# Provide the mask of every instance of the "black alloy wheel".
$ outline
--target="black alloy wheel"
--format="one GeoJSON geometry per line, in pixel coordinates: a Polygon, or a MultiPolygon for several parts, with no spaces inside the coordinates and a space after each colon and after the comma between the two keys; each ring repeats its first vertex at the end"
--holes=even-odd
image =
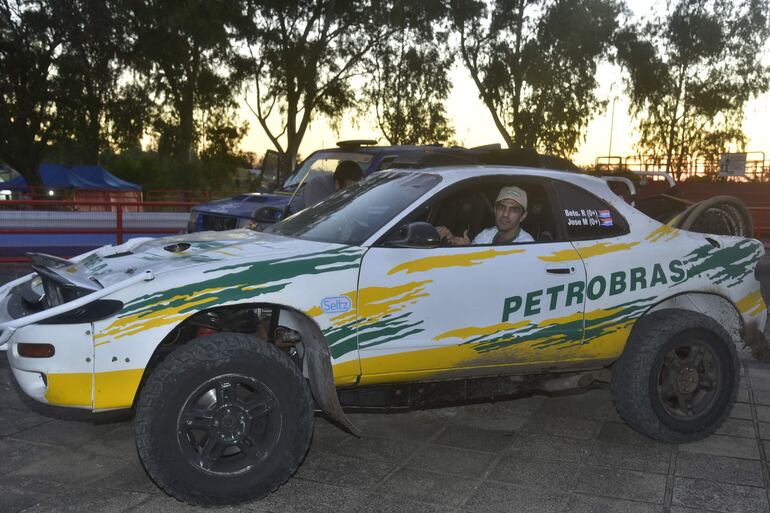
{"type": "Polygon", "coordinates": [[[276,347],[251,335],[221,332],[196,339],[176,349],[155,367],[147,378],[137,402],[135,424],[137,450],[144,468],[156,484],[166,492],[181,501],[204,505],[236,504],[264,497],[274,491],[294,474],[308,450],[313,430],[313,403],[308,383],[297,364],[276,347]]]}
{"type": "Polygon", "coordinates": [[[647,314],[637,321],[620,357],[613,366],[611,389],[614,402],[620,416],[634,429],[652,438],[666,442],[684,442],[702,439],[715,431],[728,416],[736,400],[738,390],[739,364],[734,341],[721,324],[701,313],[682,309],[662,309],[647,314]]]}
{"type": "Polygon", "coordinates": [[[674,417],[689,419],[696,418],[708,411],[713,405],[721,390],[721,367],[717,356],[708,343],[698,339],[698,332],[688,332],[680,335],[677,342],[660,360],[656,388],[658,400],[667,413],[674,417]]]}
{"type": "Polygon", "coordinates": [[[276,397],[266,385],[256,378],[240,375],[222,375],[205,382],[189,396],[181,410],[178,420],[178,442],[189,463],[198,469],[217,474],[239,474],[259,465],[274,449],[282,428],[283,416],[276,397]]]}

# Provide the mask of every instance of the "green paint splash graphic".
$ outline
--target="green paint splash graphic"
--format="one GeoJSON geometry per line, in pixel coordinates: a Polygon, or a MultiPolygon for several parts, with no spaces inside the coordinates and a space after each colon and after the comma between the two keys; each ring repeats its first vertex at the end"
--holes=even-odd
{"type": "Polygon", "coordinates": [[[164,290],[139,297],[126,304],[119,317],[134,315],[144,316],[171,307],[178,307],[190,302],[207,301],[179,311],[187,313],[283,290],[294,278],[348,269],[357,269],[364,251],[357,248],[345,247],[311,254],[256,262],[237,264],[208,270],[204,273],[221,272],[231,270],[235,271],[218,277],[164,290]]]}
{"type": "Polygon", "coordinates": [[[424,323],[420,321],[410,322],[411,312],[398,315],[390,314],[375,322],[361,326],[365,320],[358,319],[337,327],[332,327],[323,331],[329,345],[332,357],[336,359],[357,348],[357,344],[361,349],[379,345],[423,332],[424,328],[417,328],[424,323]]]}
{"type": "Polygon", "coordinates": [[[561,323],[554,323],[542,326],[532,323],[524,327],[513,330],[502,330],[491,335],[484,335],[471,338],[462,344],[473,344],[473,349],[480,353],[484,353],[536,340],[541,340],[532,346],[537,349],[546,349],[558,346],[562,349],[576,345],[585,345],[600,337],[623,327],[628,323],[640,317],[649,307],[656,297],[649,297],[629,302],[619,304],[603,310],[605,314],[589,319],[582,319],[561,323]]]}
{"type": "Polygon", "coordinates": [[[764,246],[759,242],[752,239],[745,239],[732,246],[720,247],[715,247],[710,244],[703,245],[685,256],[683,260],[688,279],[699,276],[703,274],[716,285],[724,285],[729,288],[742,283],[745,278],[753,272],[757,262],[764,252],[764,246]]]}

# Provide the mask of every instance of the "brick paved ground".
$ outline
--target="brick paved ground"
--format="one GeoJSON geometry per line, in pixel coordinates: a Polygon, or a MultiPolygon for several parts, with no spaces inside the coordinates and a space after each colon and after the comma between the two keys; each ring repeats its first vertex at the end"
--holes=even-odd
{"type": "MultiPolygon", "coordinates": [[[[317,417],[313,444],[296,477],[266,500],[219,511],[328,512],[400,511],[407,512],[585,512],[766,512],[768,508],[770,436],[770,365],[758,364],[744,357],[742,388],[734,411],[719,433],[697,443],[676,445],[658,443],[635,433],[616,416],[607,389],[596,389],[559,397],[536,396],[505,402],[393,414],[353,414],[352,419],[367,435],[358,440],[317,417]]],[[[104,511],[169,512],[194,510],[164,495],[150,482],[137,459],[130,417],[119,414],[96,416],[38,405],[20,397],[5,360],[1,360],[0,377],[0,511],[104,511]]]]}
{"type": "Polygon", "coordinates": [[[366,435],[358,440],[317,417],[313,444],[297,475],[268,499],[234,508],[197,509],[182,504],[161,493],[144,473],[136,454],[130,416],[118,413],[98,416],[40,405],[22,397],[13,382],[6,360],[0,357],[0,511],[123,511],[172,513],[178,511],[331,512],[585,512],[657,512],[690,513],[705,511],[732,513],[770,512],[768,497],[770,490],[770,365],[759,364],[743,353],[741,391],[731,416],[718,433],[698,443],[671,445],[655,442],[632,431],[617,417],[607,389],[594,389],[558,397],[534,396],[507,402],[392,414],[354,414],[350,416],[366,435]]]}

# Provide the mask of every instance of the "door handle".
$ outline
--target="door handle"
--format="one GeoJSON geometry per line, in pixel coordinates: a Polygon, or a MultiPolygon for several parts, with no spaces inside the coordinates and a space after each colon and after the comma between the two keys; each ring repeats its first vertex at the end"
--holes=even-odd
{"type": "Polygon", "coordinates": [[[572,266],[568,267],[547,267],[546,270],[547,273],[561,275],[573,274],[575,271],[575,267],[572,266]]]}

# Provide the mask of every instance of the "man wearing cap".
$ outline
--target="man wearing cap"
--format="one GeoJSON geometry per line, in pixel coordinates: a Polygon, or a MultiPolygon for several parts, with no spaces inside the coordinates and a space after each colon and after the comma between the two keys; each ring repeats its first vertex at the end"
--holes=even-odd
{"type": "Polygon", "coordinates": [[[449,229],[443,226],[436,227],[442,239],[446,239],[451,245],[486,244],[504,244],[534,242],[533,237],[521,228],[520,223],[527,217],[527,196],[525,191],[516,186],[506,186],[501,189],[495,202],[494,214],[495,218],[495,226],[483,230],[471,241],[466,230],[463,236],[454,236],[449,229]]]}

